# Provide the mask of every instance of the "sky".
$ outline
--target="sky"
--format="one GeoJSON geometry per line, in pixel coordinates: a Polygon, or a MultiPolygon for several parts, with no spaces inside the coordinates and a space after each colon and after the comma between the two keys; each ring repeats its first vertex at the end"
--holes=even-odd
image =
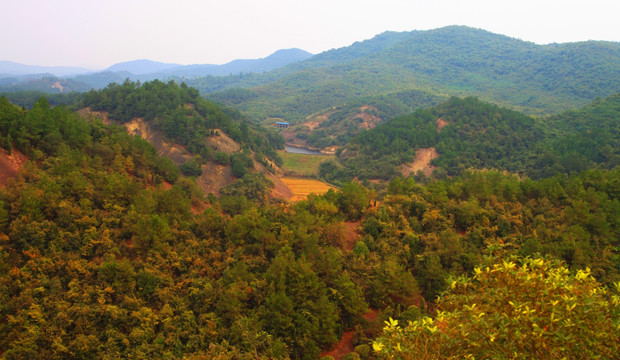
{"type": "Polygon", "coordinates": [[[251,59],[265,57],[279,49],[300,48],[315,54],[364,40],[386,31],[428,30],[449,25],[465,25],[540,44],[595,40],[620,41],[620,0],[593,0],[585,1],[561,0],[340,0],[0,0],[0,32],[3,36],[0,52],[0,59],[32,65],[55,66],[79,66],[91,69],[104,69],[118,62],[141,59],[183,64],[222,64],[235,59],[251,59]]]}

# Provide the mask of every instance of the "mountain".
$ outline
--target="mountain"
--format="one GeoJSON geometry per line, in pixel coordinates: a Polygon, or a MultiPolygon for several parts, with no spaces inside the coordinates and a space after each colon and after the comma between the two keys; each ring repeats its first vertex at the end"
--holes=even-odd
{"type": "Polygon", "coordinates": [[[55,76],[69,76],[94,72],[94,70],[87,69],[79,67],[73,67],[57,66],[53,67],[49,66],[45,66],[27,65],[9,61],[0,61],[0,77],[25,75],[32,74],[52,74],[55,76]]]}
{"type": "Polygon", "coordinates": [[[0,93],[5,92],[21,92],[36,91],[51,94],[55,94],[75,92],[81,92],[88,91],[91,87],[86,83],[70,78],[59,78],[50,74],[42,74],[40,75],[27,75],[16,78],[8,78],[0,79],[0,93]]]}
{"type": "Polygon", "coordinates": [[[130,73],[136,75],[140,75],[161,72],[173,68],[179,67],[181,65],[177,64],[165,63],[143,59],[141,60],[136,60],[118,63],[113,65],[103,71],[106,72],[125,72],[130,73]]]}
{"type": "Polygon", "coordinates": [[[226,94],[216,95],[221,102],[232,103],[258,120],[273,117],[281,117],[293,122],[300,122],[310,114],[344,104],[360,97],[384,95],[405,90],[427,91],[439,95],[474,96],[532,114],[544,115],[584,106],[595,98],[609,96],[620,88],[620,43],[600,41],[560,44],[539,45],[478,29],[461,26],[451,26],[433,30],[398,33],[385,33],[346,48],[328,51],[301,62],[264,74],[197,79],[187,82],[205,93],[238,87],[249,89],[241,102],[234,92],[232,101],[227,101],[226,94]]]}
{"type": "Polygon", "coordinates": [[[43,78],[54,78],[64,76],[57,80],[63,88],[81,92],[105,87],[112,82],[121,83],[126,79],[144,82],[157,79],[164,80],[176,80],[180,83],[189,79],[198,77],[237,74],[262,73],[309,58],[313,55],[301,49],[284,49],[279,50],[267,57],[259,59],[245,59],[235,60],[223,65],[204,64],[200,65],[183,65],[158,62],[150,60],[137,60],[119,63],[113,65],[103,71],[95,72],[84,69],[71,72],[73,68],[55,68],[15,66],[10,62],[1,62],[0,71],[0,92],[27,91],[35,90],[50,93],[62,92],[58,88],[40,84],[43,78]],[[38,70],[34,73],[28,72],[38,70]]]}
{"type": "Polygon", "coordinates": [[[265,58],[257,59],[238,59],[222,65],[209,65],[211,64],[179,66],[162,72],[167,75],[190,78],[208,75],[216,76],[220,76],[243,73],[260,73],[273,70],[293,63],[307,59],[313,56],[312,54],[300,49],[292,48],[294,49],[285,49],[279,50],[265,58]]]}

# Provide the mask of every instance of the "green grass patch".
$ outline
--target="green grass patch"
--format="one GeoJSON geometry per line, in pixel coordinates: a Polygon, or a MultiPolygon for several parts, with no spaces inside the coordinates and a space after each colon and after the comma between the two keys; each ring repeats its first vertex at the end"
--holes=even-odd
{"type": "Polygon", "coordinates": [[[332,155],[312,155],[288,153],[284,151],[280,151],[279,153],[283,161],[282,168],[286,174],[290,176],[313,177],[318,177],[319,171],[319,165],[323,162],[336,157],[332,155]]]}

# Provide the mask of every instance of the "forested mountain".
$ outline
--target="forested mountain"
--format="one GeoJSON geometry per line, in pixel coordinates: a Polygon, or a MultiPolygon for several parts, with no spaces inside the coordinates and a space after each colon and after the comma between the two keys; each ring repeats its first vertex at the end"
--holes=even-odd
{"type": "Polygon", "coordinates": [[[560,173],[576,173],[595,166],[611,169],[620,164],[620,93],[604,99],[599,99],[584,108],[545,118],[536,119],[521,113],[484,102],[474,98],[459,99],[455,98],[429,109],[421,109],[409,115],[400,117],[357,135],[339,155],[339,164],[329,163],[323,164],[322,175],[333,180],[357,177],[361,179],[389,179],[399,174],[398,165],[413,161],[416,151],[427,148],[435,148],[439,156],[431,163],[438,167],[437,176],[456,175],[469,168],[505,170],[514,173],[519,173],[535,178],[548,177],[560,173]]]}
{"type": "Polygon", "coordinates": [[[310,58],[312,54],[300,49],[293,48],[291,49],[281,49],[264,58],[256,59],[238,59],[222,65],[190,65],[177,67],[163,71],[162,75],[184,78],[193,78],[202,77],[206,75],[217,76],[234,75],[244,73],[261,73],[269,71],[310,58]]]}
{"type": "MultiPolygon", "coordinates": [[[[193,180],[181,177],[170,161],[158,157],[150,144],[119,127],[86,120],[61,106],[52,108],[42,99],[28,112],[0,98],[0,146],[6,151],[23,151],[31,160],[0,189],[0,318],[0,350],[6,359],[35,358],[89,359],[113,357],[130,358],[315,359],[346,330],[354,339],[355,353],[373,357],[370,346],[390,316],[403,324],[417,320],[455,342],[471,338],[440,324],[444,316],[457,316],[463,307],[446,308],[447,296],[471,308],[493,306],[460,292],[467,285],[466,275],[492,282],[492,276],[515,274],[513,283],[560,304],[552,317],[530,311],[509,329],[519,329],[520,343],[541,345],[560,341],[569,344],[560,354],[574,358],[584,353],[617,354],[618,290],[602,287],[619,281],[619,170],[592,170],[535,181],[493,171],[471,172],[423,186],[410,178],[391,181],[378,206],[371,206],[377,194],[355,183],[293,205],[256,197],[241,208],[211,196],[203,211],[194,206],[204,201],[193,180]],[[450,313],[435,313],[429,305],[447,288],[451,291],[439,304],[450,313]],[[513,255],[529,266],[549,269],[549,273],[529,272],[530,267],[515,267],[513,255]],[[551,267],[541,255],[560,259],[567,269],[551,267]],[[361,233],[352,237],[346,230],[359,221],[361,233]],[[598,332],[584,341],[574,336],[598,332]],[[555,321],[574,322],[574,326],[558,326],[555,321]],[[162,179],[171,182],[171,188],[161,184],[162,179]]],[[[525,292],[517,299],[504,293],[501,286],[489,285],[486,299],[529,307],[525,292]]],[[[153,91],[166,90],[172,100],[197,95],[180,87],[152,82],[153,91]]],[[[397,330],[392,327],[378,341],[387,350],[413,345],[403,337],[400,345],[389,342],[397,330]]],[[[129,83],[104,90],[100,95],[148,89],[129,83]]],[[[491,326],[498,347],[515,346],[512,338],[491,326]]],[[[480,314],[459,319],[464,328],[480,329],[480,314]]],[[[534,356],[537,350],[527,347],[519,353],[534,356]]],[[[496,317],[490,312],[486,316],[491,325],[496,317]]],[[[468,349],[454,345],[449,351],[468,349]]],[[[132,115],[121,111],[119,118],[132,115]]]]}
{"type": "MultiPolygon", "coordinates": [[[[583,106],[597,97],[605,97],[615,93],[620,86],[620,43],[593,41],[578,43],[539,45],[476,29],[459,26],[451,26],[434,30],[399,33],[386,33],[347,48],[328,51],[302,62],[278,70],[268,74],[243,77],[193,79],[190,83],[204,93],[234,87],[247,88],[241,102],[237,92],[230,93],[232,101],[240,108],[260,120],[270,117],[284,118],[293,122],[299,122],[312,113],[336,106],[341,106],[358,97],[384,95],[404,90],[420,90],[439,95],[472,95],[532,114],[548,114],[583,106]]],[[[226,94],[216,95],[220,101],[226,101],[226,94]]],[[[409,111],[416,109],[414,103],[409,111]]]]}

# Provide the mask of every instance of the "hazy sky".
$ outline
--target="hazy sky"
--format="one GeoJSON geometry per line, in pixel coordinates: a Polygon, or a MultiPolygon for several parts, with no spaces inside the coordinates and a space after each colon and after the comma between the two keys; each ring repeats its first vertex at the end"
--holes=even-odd
{"type": "Polygon", "coordinates": [[[0,0],[0,32],[3,36],[0,48],[0,59],[35,65],[59,65],[104,68],[121,61],[144,59],[185,64],[205,63],[220,64],[234,59],[264,57],[279,49],[296,47],[314,53],[349,45],[388,30],[396,31],[425,30],[450,25],[466,25],[538,43],[602,40],[620,41],[620,0],[559,1],[553,0],[290,0],[42,0],[0,0]]]}

